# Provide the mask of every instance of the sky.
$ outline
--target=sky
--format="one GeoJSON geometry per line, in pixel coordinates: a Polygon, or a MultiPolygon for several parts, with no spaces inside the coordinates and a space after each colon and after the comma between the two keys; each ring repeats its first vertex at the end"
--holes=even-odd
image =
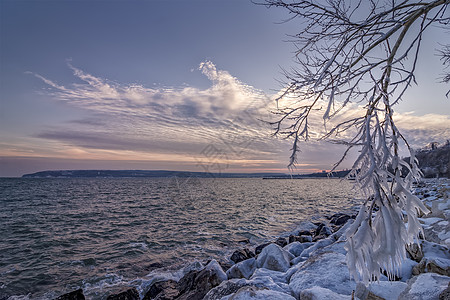
{"type": "MultiPolygon", "coordinates": [[[[301,25],[299,20],[284,21],[290,17],[283,9],[267,8],[245,0],[141,1],[46,1],[0,0],[0,177],[12,177],[43,170],[88,169],[112,169],[181,170],[215,172],[288,172],[290,142],[272,136],[272,129],[263,121],[273,118],[269,111],[275,107],[275,97],[283,87],[282,69],[294,66],[293,55],[295,48],[289,41],[301,25]]],[[[449,99],[444,96],[450,87],[438,82],[443,70],[436,49],[450,37],[445,31],[432,28],[425,38],[417,71],[418,86],[413,86],[396,109],[398,123],[414,146],[419,147],[433,141],[443,141],[450,136],[449,99]]],[[[330,169],[345,149],[337,145],[310,142],[303,145],[296,172],[304,173],[330,169]]],[[[350,167],[352,161],[345,161],[342,167],[350,167]]]]}

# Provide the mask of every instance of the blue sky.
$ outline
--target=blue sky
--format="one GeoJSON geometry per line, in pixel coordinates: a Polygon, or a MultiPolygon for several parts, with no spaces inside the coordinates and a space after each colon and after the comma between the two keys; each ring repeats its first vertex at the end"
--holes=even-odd
{"type": "MultiPolygon", "coordinates": [[[[273,107],[273,96],[281,87],[281,67],[288,68],[294,64],[292,58],[295,48],[289,43],[287,34],[295,34],[299,24],[298,20],[282,23],[288,17],[285,11],[256,5],[244,0],[226,1],[15,1],[1,0],[0,5],[0,176],[18,176],[24,173],[50,169],[159,169],[232,172],[286,171],[290,144],[270,137],[270,127],[257,122],[255,117],[270,118],[266,108],[273,107]]],[[[434,49],[449,36],[434,28],[426,38],[418,71],[419,87],[413,87],[397,110],[407,132],[411,130],[411,139],[418,145],[448,136],[450,106],[445,94],[449,86],[437,83],[442,67],[434,49]]],[[[298,172],[328,169],[343,150],[327,144],[309,144],[304,147],[298,172]]]]}

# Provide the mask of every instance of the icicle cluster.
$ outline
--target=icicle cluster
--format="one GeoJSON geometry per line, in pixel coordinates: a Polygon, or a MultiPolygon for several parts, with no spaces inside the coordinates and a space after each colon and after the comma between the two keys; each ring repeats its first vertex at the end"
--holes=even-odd
{"type": "Polygon", "coordinates": [[[418,236],[422,231],[418,218],[418,210],[428,214],[427,209],[417,197],[410,192],[411,184],[420,177],[417,160],[414,155],[414,151],[408,146],[410,153],[410,159],[409,163],[399,158],[398,151],[398,136],[402,137],[392,121],[392,112],[387,111],[383,122],[379,121],[377,112],[365,117],[365,126],[361,126],[358,134],[363,146],[359,156],[353,167],[352,176],[356,177],[357,183],[364,193],[367,200],[362,206],[355,221],[346,234],[347,240],[345,247],[347,251],[347,262],[351,276],[357,281],[361,281],[366,284],[370,281],[379,279],[382,271],[386,271],[389,278],[398,274],[402,262],[406,257],[406,245],[417,242],[418,236]],[[404,215],[408,216],[406,225],[404,215]]]}

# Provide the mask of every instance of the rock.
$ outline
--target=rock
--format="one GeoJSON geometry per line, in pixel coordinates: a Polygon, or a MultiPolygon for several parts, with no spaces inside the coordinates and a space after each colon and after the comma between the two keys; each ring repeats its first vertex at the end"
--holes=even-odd
{"type": "Polygon", "coordinates": [[[264,300],[268,299],[275,300],[295,300],[295,298],[288,294],[279,292],[256,287],[252,286],[245,286],[240,288],[237,292],[230,297],[229,300],[264,300]]]}
{"type": "Polygon", "coordinates": [[[236,292],[242,287],[246,285],[247,285],[247,281],[244,279],[231,279],[233,280],[228,280],[223,282],[218,286],[212,289],[207,293],[203,299],[204,300],[216,300],[223,299],[221,298],[227,296],[236,292]]]}
{"type": "Polygon", "coordinates": [[[336,216],[330,220],[330,223],[336,225],[341,225],[345,224],[348,220],[352,218],[351,216],[344,214],[338,214],[333,216],[336,216]]]}
{"type": "Polygon", "coordinates": [[[226,276],[230,279],[235,278],[244,278],[249,279],[252,275],[256,268],[256,262],[255,258],[251,258],[244,261],[242,261],[238,263],[233,266],[226,272],[226,276]]]}
{"type": "Polygon", "coordinates": [[[424,255],[419,245],[415,243],[407,246],[406,245],[406,249],[407,253],[411,259],[417,262],[420,262],[422,259],[424,255]]]}
{"type": "Polygon", "coordinates": [[[300,255],[303,251],[305,249],[310,246],[310,244],[297,242],[293,242],[285,246],[283,249],[289,252],[295,256],[295,257],[300,256],[300,255]]]}
{"type": "Polygon", "coordinates": [[[310,236],[306,235],[301,235],[303,236],[299,236],[299,240],[298,241],[302,243],[305,243],[312,242],[312,236],[308,235],[310,236]]]}
{"type": "Polygon", "coordinates": [[[295,257],[290,253],[279,246],[275,244],[270,244],[262,250],[257,259],[257,268],[266,268],[270,270],[279,271],[284,272],[289,269],[290,265],[290,260],[295,257]]]}
{"type": "Polygon", "coordinates": [[[439,296],[439,300],[446,300],[450,299],[450,282],[449,282],[448,286],[444,291],[443,290],[439,296]]]}
{"type": "Polygon", "coordinates": [[[134,287],[119,293],[118,294],[110,295],[107,298],[107,300],[140,300],[139,292],[134,287]]]}
{"type": "Polygon", "coordinates": [[[285,238],[281,237],[279,237],[275,242],[275,244],[280,245],[278,246],[283,247],[287,245],[288,244],[285,238]]]}
{"type": "Polygon", "coordinates": [[[346,295],[351,295],[356,285],[354,281],[350,279],[350,275],[346,263],[345,255],[338,253],[324,253],[309,258],[292,276],[289,283],[289,286],[294,295],[299,298],[302,291],[316,286],[328,289],[336,293],[346,295]]]}
{"type": "Polygon", "coordinates": [[[441,275],[450,276],[450,260],[446,259],[438,258],[433,259],[423,258],[420,263],[413,267],[412,272],[413,275],[418,275],[422,273],[436,273],[441,275]]]}
{"type": "Polygon", "coordinates": [[[299,230],[298,236],[302,236],[304,235],[309,236],[307,235],[311,236],[312,235],[310,231],[305,230],[301,230],[300,232],[299,230]]]}
{"type": "Polygon", "coordinates": [[[319,233],[319,235],[321,235],[330,236],[332,233],[331,227],[330,229],[328,226],[323,226],[319,233]]]}
{"type": "Polygon", "coordinates": [[[324,223],[318,223],[318,225],[314,232],[314,236],[317,236],[321,234],[321,231],[323,227],[327,227],[326,226],[324,223]]]}
{"type": "Polygon", "coordinates": [[[188,272],[177,282],[177,286],[176,287],[180,294],[182,294],[192,289],[194,285],[194,282],[197,276],[200,271],[194,270],[192,270],[188,272]]]}
{"type": "Polygon", "coordinates": [[[243,248],[235,251],[230,258],[234,263],[237,263],[248,259],[255,256],[249,249],[245,248],[243,248]]]}
{"type": "Polygon", "coordinates": [[[74,291],[61,295],[54,300],[85,300],[85,297],[82,289],[79,289],[74,291]]]}
{"type": "Polygon", "coordinates": [[[254,286],[260,288],[268,289],[274,291],[284,293],[289,293],[289,286],[285,285],[281,287],[282,284],[277,284],[269,277],[263,277],[255,279],[250,280],[242,279],[233,279],[222,282],[220,285],[210,290],[205,296],[202,300],[208,300],[233,299],[232,297],[222,298],[237,292],[241,288],[245,286],[254,286]]]}
{"type": "Polygon", "coordinates": [[[157,299],[162,300],[166,300],[173,299],[180,294],[177,288],[177,282],[173,280],[168,280],[166,281],[162,281],[154,283],[147,292],[144,297],[143,300],[157,299]]]}
{"type": "Polygon", "coordinates": [[[222,268],[218,262],[214,259],[212,259],[211,262],[208,263],[205,268],[209,270],[212,270],[216,275],[220,282],[227,280],[227,275],[222,268]]]}
{"type": "Polygon", "coordinates": [[[300,294],[300,299],[305,300],[350,300],[353,298],[349,295],[344,295],[336,293],[328,289],[316,286],[311,288],[303,290],[300,294]]]}
{"type": "Polygon", "coordinates": [[[447,289],[449,281],[449,277],[436,274],[432,273],[425,273],[414,277],[407,282],[408,285],[406,289],[402,292],[398,298],[398,300],[414,300],[435,299],[439,299],[440,294],[444,292],[447,289]]]}
{"type": "Polygon", "coordinates": [[[251,277],[251,280],[258,280],[265,277],[269,277],[276,283],[280,283],[287,284],[287,274],[283,272],[275,271],[264,268],[257,268],[251,277]]]}
{"type": "Polygon", "coordinates": [[[209,269],[205,267],[205,268],[197,273],[195,277],[191,286],[190,290],[184,292],[178,297],[175,299],[184,300],[200,300],[213,288],[219,285],[221,282],[217,274],[213,269],[209,269]]]}
{"type": "Polygon", "coordinates": [[[336,240],[329,238],[325,238],[327,239],[323,239],[315,243],[313,243],[313,245],[307,248],[301,253],[300,257],[303,257],[308,258],[310,255],[312,253],[318,249],[325,247],[334,243],[335,241],[336,240]]]}
{"type": "MultiPolygon", "coordinates": [[[[393,281],[380,281],[376,282],[371,282],[367,288],[369,291],[368,295],[371,295],[379,297],[383,299],[390,300],[396,300],[401,293],[406,289],[407,285],[405,282],[393,281]]],[[[358,285],[356,288],[356,292],[358,292],[358,285]]]]}
{"type": "Polygon", "coordinates": [[[267,246],[271,244],[272,243],[266,243],[258,245],[255,249],[255,254],[258,255],[260,254],[263,249],[267,246]]]}
{"type": "Polygon", "coordinates": [[[328,235],[321,234],[316,236],[311,240],[314,242],[318,242],[316,241],[322,240],[328,237],[328,235]]]}

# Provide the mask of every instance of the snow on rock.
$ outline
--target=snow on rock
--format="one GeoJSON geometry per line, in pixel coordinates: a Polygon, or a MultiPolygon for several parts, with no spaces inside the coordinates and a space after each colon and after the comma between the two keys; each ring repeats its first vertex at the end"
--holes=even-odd
{"type": "Polygon", "coordinates": [[[265,268],[271,270],[284,272],[290,268],[290,260],[295,257],[289,252],[283,249],[279,246],[275,244],[270,244],[262,250],[258,257],[256,262],[258,268],[265,268]]]}
{"type": "Polygon", "coordinates": [[[287,274],[282,272],[276,271],[271,270],[263,268],[258,268],[253,274],[250,279],[254,280],[263,277],[268,277],[272,278],[273,281],[277,283],[282,283],[287,284],[287,274]]]}
{"type": "Polygon", "coordinates": [[[208,270],[212,270],[214,274],[216,274],[220,282],[227,280],[227,275],[223,270],[219,263],[214,259],[212,259],[206,266],[205,268],[208,270]]]}
{"type": "Polygon", "coordinates": [[[220,300],[264,300],[268,299],[277,300],[295,300],[295,298],[288,294],[270,290],[258,288],[253,286],[245,286],[240,289],[234,294],[224,297],[220,300]]]}
{"type": "Polygon", "coordinates": [[[243,279],[233,279],[224,281],[219,285],[209,291],[202,300],[217,300],[221,299],[226,296],[230,295],[237,292],[241,288],[245,286],[253,286],[266,289],[277,292],[290,294],[290,290],[288,285],[283,283],[275,283],[272,278],[266,276],[260,277],[249,280],[243,279]]]}
{"type": "Polygon", "coordinates": [[[252,275],[256,268],[256,262],[255,258],[252,258],[245,260],[238,263],[232,266],[226,273],[228,277],[228,279],[237,278],[244,278],[249,279],[252,275]]]}
{"type": "MultiPolygon", "coordinates": [[[[397,300],[400,294],[406,289],[407,285],[405,282],[393,281],[380,281],[378,282],[374,282],[370,284],[367,288],[363,287],[368,291],[379,297],[383,298],[386,300],[397,300]]],[[[360,285],[358,285],[356,289],[357,293],[355,294],[358,296],[359,289],[360,285]]],[[[364,299],[361,296],[360,299],[364,299]]]]}
{"type": "Polygon", "coordinates": [[[329,237],[318,241],[311,246],[306,249],[301,253],[300,257],[309,258],[312,253],[318,249],[328,246],[334,243],[336,241],[331,237],[329,237]]]}
{"type": "Polygon", "coordinates": [[[303,290],[300,294],[300,299],[303,300],[351,300],[351,296],[349,295],[344,295],[336,293],[328,289],[316,286],[311,288],[303,290]]]}
{"type": "Polygon", "coordinates": [[[300,255],[304,249],[305,249],[314,244],[312,243],[307,243],[293,242],[289,244],[286,246],[282,248],[287,251],[288,251],[296,257],[300,255]]]}
{"type": "Polygon", "coordinates": [[[402,282],[405,282],[411,278],[413,272],[413,268],[417,265],[417,262],[408,258],[403,261],[399,271],[398,274],[395,274],[398,276],[402,282]]]}
{"type": "Polygon", "coordinates": [[[398,298],[398,300],[438,300],[440,295],[447,287],[450,281],[449,277],[436,274],[432,273],[425,273],[414,277],[408,281],[406,289],[402,292],[398,298]]]}
{"type": "Polygon", "coordinates": [[[423,258],[420,263],[415,266],[412,270],[412,274],[417,275],[421,274],[422,273],[436,273],[441,275],[450,276],[450,259],[438,258],[431,259],[427,258],[423,258]]]}
{"type": "Polygon", "coordinates": [[[315,286],[326,288],[339,294],[350,295],[355,288],[356,284],[350,277],[346,262],[345,255],[338,253],[324,253],[312,257],[306,261],[300,269],[291,277],[289,286],[296,297],[298,298],[303,290],[311,288],[315,286]]]}
{"type": "Polygon", "coordinates": [[[347,252],[346,251],[344,248],[345,242],[343,241],[338,241],[322,248],[320,248],[310,254],[312,255],[316,255],[327,252],[334,252],[346,255],[347,252]]]}
{"type": "Polygon", "coordinates": [[[447,246],[432,242],[426,241],[425,240],[421,242],[422,250],[425,258],[432,259],[439,258],[450,259],[450,252],[448,247],[447,246]]]}
{"type": "Polygon", "coordinates": [[[318,227],[312,223],[313,222],[307,221],[305,222],[300,223],[292,233],[293,235],[297,235],[302,231],[309,231],[314,230],[318,227]]]}

